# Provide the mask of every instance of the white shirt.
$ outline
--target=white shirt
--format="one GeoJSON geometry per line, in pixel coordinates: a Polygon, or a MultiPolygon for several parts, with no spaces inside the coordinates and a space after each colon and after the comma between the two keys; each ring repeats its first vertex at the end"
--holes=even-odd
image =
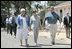
{"type": "Polygon", "coordinates": [[[6,23],[9,23],[9,18],[7,18],[6,21],[6,23]]]}
{"type": "Polygon", "coordinates": [[[12,23],[12,17],[10,17],[9,20],[10,23],[12,23]]]}
{"type": "Polygon", "coordinates": [[[68,24],[69,22],[69,17],[67,16],[68,24]]]}
{"type": "Polygon", "coordinates": [[[41,24],[40,20],[40,16],[35,17],[33,14],[30,19],[31,26],[32,30],[34,28],[40,28],[41,24]]]}

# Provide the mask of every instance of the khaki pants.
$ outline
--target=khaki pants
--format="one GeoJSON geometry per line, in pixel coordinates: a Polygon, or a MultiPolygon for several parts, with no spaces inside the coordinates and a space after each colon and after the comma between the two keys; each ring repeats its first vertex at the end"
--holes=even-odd
{"type": "Polygon", "coordinates": [[[68,26],[67,28],[65,25],[66,33],[66,37],[69,38],[70,38],[70,27],[68,26]]]}
{"type": "Polygon", "coordinates": [[[57,30],[57,25],[55,24],[50,24],[50,30],[51,38],[51,42],[55,42],[55,38],[57,30]]]}

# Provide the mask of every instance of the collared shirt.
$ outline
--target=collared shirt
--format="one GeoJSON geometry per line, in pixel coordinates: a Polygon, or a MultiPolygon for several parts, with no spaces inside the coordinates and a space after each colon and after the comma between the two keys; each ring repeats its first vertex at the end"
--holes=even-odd
{"type": "Polygon", "coordinates": [[[9,20],[10,23],[12,23],[12,17],[10,17],[9,20]]]}
{"type": "MultiPolygon", "coordinates": [[[[14,16],[14,19],[16,20],[14,20],[17,25],[18,23],[18,19],[17,21],[18,17],[19,16],[14,16]]],[[[12,21],[13,17],[10,17],[9,20],[10,23],[12,23],[12,21]]]]}
{"type": "Polygon", "coordinates": [[[65,16],[67,17],[68,24],[69,22],[69,16],[65,16]]]}
{"type": "Polygon", "coordinates": [[[58,14],[54,13],[56,12],[52,12],[48,11],[50,12],[46,13],[45,18],[48,22],[50,24],[56,24],[57,20],[59,20],[59,18],[58,14]]]}
{"type": "Polygon", "coordinates": [[[40,28],[41,27],[40,16],[33,16],[35,15],[31,16],[30,20],[31,26],[32,29],[36,28],[40,28]]]}
{"type": "Polygon", "coordinates": [[[7,18],[6,21],[6,23],[9,23],[9,18],[7,18]]]}

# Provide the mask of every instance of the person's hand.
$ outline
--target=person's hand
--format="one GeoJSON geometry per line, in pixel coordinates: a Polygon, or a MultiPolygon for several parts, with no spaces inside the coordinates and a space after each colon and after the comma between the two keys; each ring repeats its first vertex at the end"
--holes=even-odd
{"type": "Polygon", "coordinates": [[[59,21],[60,23],[61,25],[61,21],[59,21]]]}
{"type": "Polygon", "coordinates": [[[20,29],[20,26],[18,24],[18,29],[20,29]]]}
{"type": "Polygon", "coordinates": [[[31,27],[30,26],[28,30],[31,31],[31,27]]]}

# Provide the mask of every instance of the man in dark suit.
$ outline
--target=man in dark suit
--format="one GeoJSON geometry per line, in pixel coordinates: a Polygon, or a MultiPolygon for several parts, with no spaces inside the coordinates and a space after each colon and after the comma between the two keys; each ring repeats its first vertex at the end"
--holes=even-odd
{"type": "Polygon", "coordinates": [[[13,17],[12,18],[12,29],[14,33],[15,37],[16,36],[16,32],[17,28],[16,30],[17,26],[17,20],[18,16],[16,15],[19,13],[15,12],[13,17]]]}
{"type": "Polygon", "coordinates": [[[17,13],[16,11],[12,17],[10,17],[10,32],[11,36],[13,33],[12,33],[13,31],[15,36],[16,36],[16,32],[17,24],[17,13]]]}
{"type": "Polygon", "coordinates": [[[70,38],[70,32],[71,22],[71,18],[69,14],[70,13],[65,13],[67,14],[64,18],[64,23],[66,31],[66,37],[69,38],[70,38]]]}

